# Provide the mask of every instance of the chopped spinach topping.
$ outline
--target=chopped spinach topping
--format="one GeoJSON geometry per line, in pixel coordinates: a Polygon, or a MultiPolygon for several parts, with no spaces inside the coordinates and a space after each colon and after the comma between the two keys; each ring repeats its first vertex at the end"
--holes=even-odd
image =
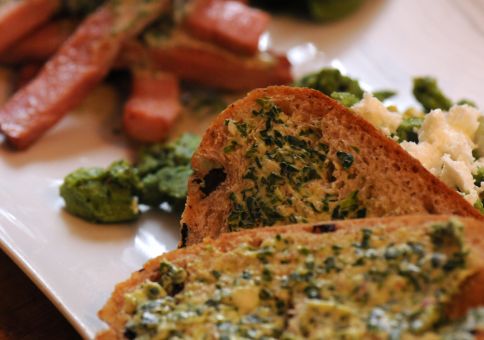
{"type": "Polygon", "coordinates": [[[478,167],[477,171],[476,172],[473,176],[474,180],[474,184],[479,187],[484,181],[484,167],[478,167]]]}
{"type": "Polygon", "coordinates": [[[222,275],[220,271],[214,270],[212,270],[211,273],[214,278],[218,280],[221,276],[222,275]]]}
{"type": "Polygon", "coordinates": [[[346,169],[350,168],[353,163],[354,159],[354,157],[349,153],[338,151],[336,154],[340,163],[343,167],[345,169],[346,169]]]}
{"type": "Polygon", "coordinates": [[[224,153],[228,153],[232,152],[237,149],[239,145],[238,144],[237,142],[232,140],[229,145],[228,145],[223,149],[224,153]]]}
{"type": "Polygon", "coordinates": [[[424,118],[416,117],[411,117],[403,119],[396,131],[396,133],[399,139],[399,142],[406,141],[418,143],[418,130],[421,128],[424,118]]]}
{"type": "Polygon", "coordinates": [[[242,122],[236,122],[235,124],[237,128],[237,129],[242,137],[247,137],[247,135],[248,125],[246,123],[242,122]]]}
{"type": "Polygon", "coordinates": [[[433,245],[436,249],[453,248],[462,249],[462,239],[463,225],[459,222],[455,220],[450,220],[449,222],[436,224],[432,226],[430,235],[433,245]]]}
{"type": "Polygon", "coordinates": [[[353,197],[352,204],[345,198],[338,205],[338,197],[325,192],[323,198],[313,193],[309,188],[315,181],[324,183],[336,181],[334,175],[341,167],[349,172],[355,160],[350,153],[339,151],[333,154],[327,144],[320,142],[324,132],[319,128],[296,123],[267,97],[256,100],[258,107],[252,111],[253,118],[245,121],[238,121],[234,119],[226,119],[225,124],[229,137],[224,149],[225,153],[233,152],[234,146],[243,153],[248,165],[242,176],[244,183],[243,189],[229,194],[231,209],[227,221],[230,231],[258,226],[266,226],[283,223],[299,223],[307,221],[306,216],[320,216],[324,219],[331,218],[331,212],[339,218],[362,217],[367,213],[353,197]],[[338,169],[330,159],[331,154],[342,166],[338,169]]]}
{"type": "Polygon", "coordinates": [[[372,233],[371,229],[366,229],[366,228],[362,230],[362,241],[361,239],[360,247],[363,249],[368,249],[370,246],[370,242],[372,233]]]}
{"type": "Polygon", "coordinates": [[[175,294],[183,288],[183,285],[187,277],[186,271],[182,268],[171,263],[167,261],[161,261],[159,271],[160,274],[159,283],[169,295],[175,294]]]}
{"type": "Polygon", "coordinates": [[[339,202],[334,209],[331,217],[336,220],[340,219],[344,219],[349,217],[356,213],[357,217],[366,217],[366,212],[365,208],[361,207],[358,198],[358,191],[355,191],[347,197],[339,202]]]}

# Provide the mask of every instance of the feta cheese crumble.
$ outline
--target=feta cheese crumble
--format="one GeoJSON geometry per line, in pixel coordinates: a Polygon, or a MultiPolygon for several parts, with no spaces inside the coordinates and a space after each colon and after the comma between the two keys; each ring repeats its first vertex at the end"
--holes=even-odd
{"type": "MultiPolygon", "coordinates": [[[[476,183],[473,175],[477,173],[479,167],[484,167],[484,114],[475,108],[468,105],[457,105],[450,108],[448,112],[437,109],[432,111],[425,116],[422,126],[418,131],[418,143],[406,141],[401,142],[401,146],[410,154],[421,162],[426,169],[439,178],[450,187],[460,192],[469,203],[474,204],[479,200],[480,194],[484,192],[484,182],[476,183]]],[[[389,111],[378,99],[367,93],[360,102],[354,105],[351,109],[391,137],[397,129],[403,118],[401,114],[389,111]]]]}
{"type": "Polygon", "coordinates": [[[362,117],[371,123],[375,126],[381,129],[384,133],[388,134],[393,133],[396,131],[402,120],[402,115],[396,112],[389,111],[385,105],[370,93],[365,93],[362,100],[358,103],[351,107],[354,112],[362,117]]]}

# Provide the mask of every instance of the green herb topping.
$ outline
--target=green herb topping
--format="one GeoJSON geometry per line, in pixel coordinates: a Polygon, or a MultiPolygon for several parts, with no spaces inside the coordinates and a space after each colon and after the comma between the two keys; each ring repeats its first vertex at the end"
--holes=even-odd
{"type": "Polygon", "coordinates": [[[344,151],[332,151],[326,143],[322,142],[323,131],[319,128],[310,125],[298,124],[291,120],[289,116],[270,100],[266,98],[260,98],[257,102],[258,108],[253,110],[251,119],[242,122],[229,118],[224,123],[230,137],[224,146],[224,153],[229,154],[236,153],[247,160],[247,167],[243,174],[243,188],[229,195],[232,208],[227,220],[230,231],[257,226],[265,226],[284,223],[298,223],[306,221],[305,216],[318,216],[322,219],[360,217],[367,215],[357,196],[356,192],[347,197],[339,197],[333,194],[329,183],[336,181],[335,172],[345,170],[351,175],[354,167],[355,159],[351,153],[344,151]]]}
{"type": "Polygon", "coordinates": [[[465,319],[453,323],[446,320],[444,311],[461,284],[476,269],[467,265],[468,252],[462,237],[462,226],[456,219],[419,228],[400,228],[391,232],[381,227],[364,228],[359,232],[320,235],[318,241],[308,241],[308,234],[280,234],[263,239],[260,245],[241,244],[229,252],[213,247],[200,248],[184,269],[164,260],[160,266],[159,277],[146,281],[125,296],[125,310],[129,317],[125,330],[125,337],[140,339],[201,338],[208,333],[219,339],[246,338],[276,338],[291,339],[314,338],[343,339],[401,339],[431,336],[447,339],[471,339],[474,331],[483,327],[484,315],[481,309],[471,311],[465,319]]]}

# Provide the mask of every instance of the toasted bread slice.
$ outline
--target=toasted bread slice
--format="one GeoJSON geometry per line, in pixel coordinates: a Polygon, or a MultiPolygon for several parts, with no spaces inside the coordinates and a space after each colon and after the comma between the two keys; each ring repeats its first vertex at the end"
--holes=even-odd
{"type": "MultiPolygon", "coordinates": [[[[484,223],[474,219],[432,215],[419,215],[326,222],[255,229],[223,234],[217,240],[205,239],[202,243],[167,253],[149,261],[126,281],[117,285],[111,297],[98,315],[111,327],[98,337],[105,339],[130,338],[143,335],[168,334],[197,338],[198,331],[216,338],[237,328],[249,331],[243,318],[250,314],[252,323],[265,323],[268,327],[265,331],[253,326],[261,332],[278,331],[276,338],[289,334],[309,337],[315,333],[304,334],[304,308],[330,309],[329,313],[313,313],[322,317],[312,321],[320,331],[331,331],[333,317],[342,313],[354,321],[341,328],[356,327],[355,338],[368,338],[369,326],[360,325],[354,316],[363,321],[370,311],[408,311],[423,308],[425,315],[415,314],[433,324],[426,324],[420,335],[432,329],[444,314],[452,320],[462,317],[469,309],[484,305],[484,240],[482,236],[484,223]],[[162,286],[171,297],[152,296],[144,300],[140,298],[153,281],[158,289],[162,286]],[[144,315],[147,326],[135,326],[136,313],[144,315]],[[176,288],[170,278],[181,277],[176,288]],[[441,293],[439,302],[431,299],[441,293]],[[133,298],[138,299],[139,304],[133,306],[133,298]],[[405,268],[411,268],[412,276],[405,268]],[[198,315],[190,314],[195,309],[198,315]]],[[[376,331],[373,338],[387,338],[376,331]]],[[[391,324],[392,315],[383,316],[391,324]]],[[[332,332],[328,338],[336,338],[332,332]]]]}
{"type": "Polygon", "coordinates": [[[208,236],[213,238],[224,232],[253,227],[349,218],[405,215],[410,214],[450,214],[484,219],[482,215],[460,196],[431,174],[395,142],[336,101],[315,90],[281,86],[275,86],[252,91],[244,98],[231,105],[218,116],[206,132],[201,143],[192,160],[194,173],[189,182],[187,203],[182,217],[182,246],[194,244],[208,236]]]}

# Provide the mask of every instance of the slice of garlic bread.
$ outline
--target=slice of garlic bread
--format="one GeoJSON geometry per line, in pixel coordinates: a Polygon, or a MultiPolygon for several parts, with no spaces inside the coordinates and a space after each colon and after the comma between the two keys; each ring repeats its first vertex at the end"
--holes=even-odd
{"type": "Polygon", "coordinates": [[[315,90],[280,86],[251,91],[247,96],[231,105],[218,116],[206,132],[201,143],[192,160],[194,173],[189,182],[187,203],[182,218],[182,246],[200,242],[205,237],[217,237],[220,233],[254,227],[337,219],[418,214],[450,214],[480,218],[484,217],[458,194],[441,182],[399,146],[367,122],[330,98],[315,90]]]}
{"type": "Polygon", "coordinates": [[[484,278],[484,222],[468,218],[431,215],[375,218],[262,228],[224,234],[215,240],[207,239],[197,245],[173,251],[151,260],[128,280],[119,284],[99,315],[110,327],[98,337],[105,339],[190,338],[194,339],[271,338],[295,339],[306,338],[321,339],[352,338],[356,339],[419,338],[459,338],[472,339],[484,321],[484,278]],[[467,316],[467,322],[457,321],[467,316]]]}

